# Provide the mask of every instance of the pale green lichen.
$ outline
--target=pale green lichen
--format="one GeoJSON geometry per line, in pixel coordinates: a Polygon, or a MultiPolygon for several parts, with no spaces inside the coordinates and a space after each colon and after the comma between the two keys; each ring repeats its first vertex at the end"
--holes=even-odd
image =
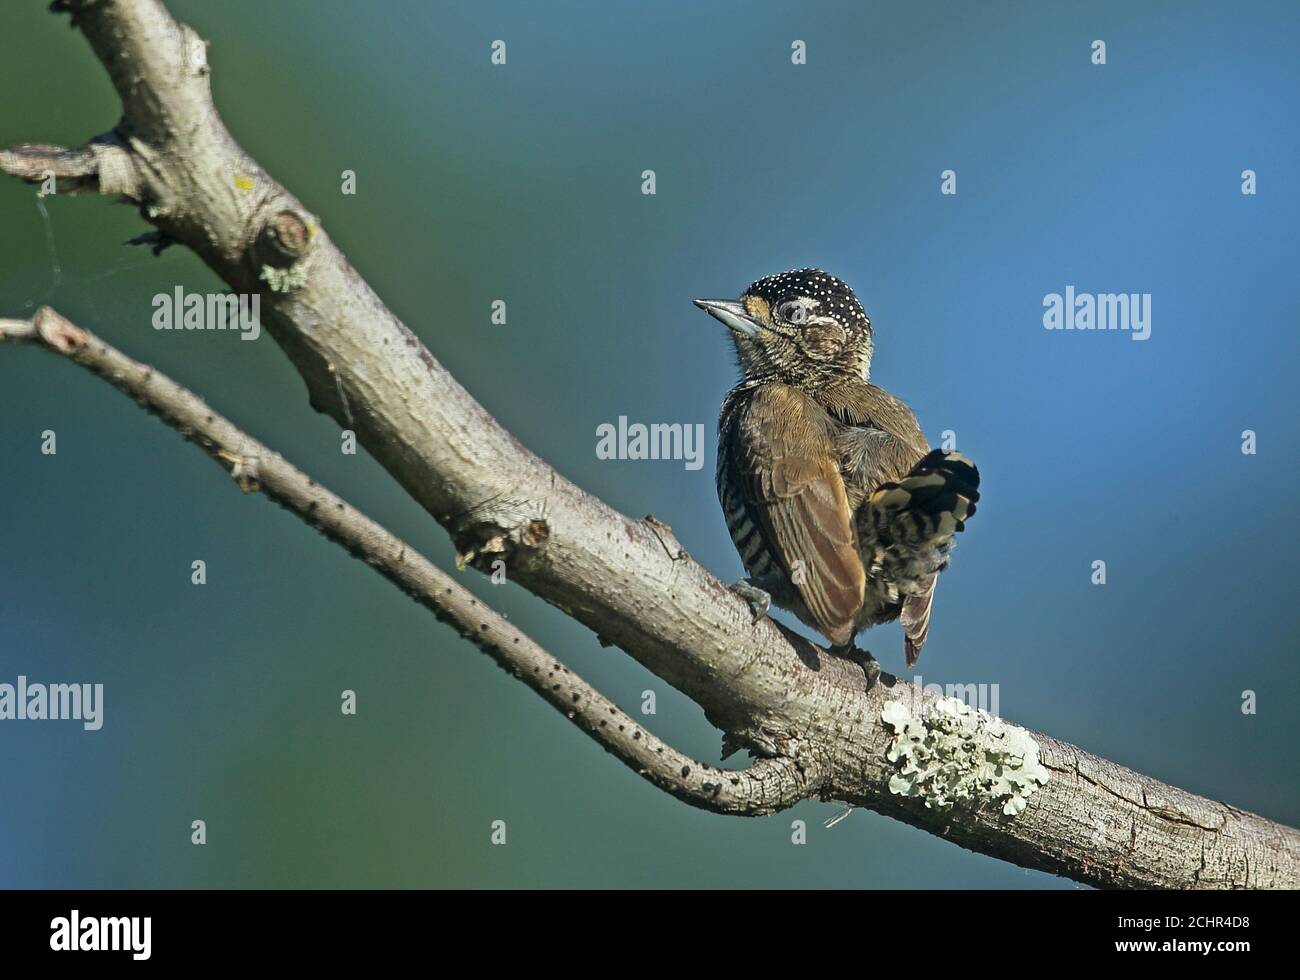
{"type": "Polygon", "coordinates": [[[306,284],[308,276],[305,262],[299,262],[287,269],[282,269],[264,264],[258,277],[267,282],[272,292],[287,293],[306,284]]]}
{"type": "Polygon", "coordinates": [[[927,808],[946,809],[958,804],[973,807],[986,802],[1003,802],[1002,813],[1013,816],[1024,810],[1028,796],[1048,781],[1048,772],[1039,762],[1038,745],[1027,731],[952,698],[939,698],[928,717],[914,717],[906,705],[898,701],[886,703],[881,713],[882,720],[894,733],[886,754],[890,762],[900,765],[899,771],[890,778],[889,789],[892,794],[924,798],[927,808]]]}

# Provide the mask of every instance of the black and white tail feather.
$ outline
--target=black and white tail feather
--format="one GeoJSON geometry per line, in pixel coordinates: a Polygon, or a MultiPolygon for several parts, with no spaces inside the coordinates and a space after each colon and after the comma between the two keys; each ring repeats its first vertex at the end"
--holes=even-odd
{"type": "Polygon", "coordinates": [[[914,666],[927,637],[938,573],[947,567],[956,534],[964,529],[966,520],[975,513],[980,475],[975,465],[959,453],[934,450],[921,459],[903,479],[881,485],[869,496],[867,520],[859,523],[865,532],[864,551],[872,556],[870,574],[888,584],[894,601],[902,600],[900,620],[905,633],[906,665],[914,666]]]}

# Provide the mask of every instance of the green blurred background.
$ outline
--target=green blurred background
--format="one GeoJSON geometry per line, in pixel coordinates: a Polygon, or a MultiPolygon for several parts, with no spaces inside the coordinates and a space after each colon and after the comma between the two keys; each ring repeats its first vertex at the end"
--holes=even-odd
{"type": "MultiPolygon", "coordinates": [[[[945,578],[921,672],[926,682],[998,683],[1003,714],[1167,781],[1295,825],[1299,820],[1297,721],[1295,306],[1297,11],[1295,4],[979,4],[227,2],[170,4],[208,40],[217,104],[236,139],[315,211],[361,273],[488,410],[562,472],[627,513],[666,519],[692,554],[728,581],[741,574],[712,490],[713,421],[734,369],[719,325],[689,306],[692,296],[735,295],[757,276],[808,264],[854,284],[877,328],[876,380],[911,402],[932,442],[949,428],[983,471],[986,497],[945,578]],[[1153,292],[1153,338],[1044,332],[1041,298],[1070,282],[1081,290],[1153,292]],[[706,424],[707,465],[596,460],[596,426],[618,419],[706,424]],[[1258,197],[1238,193],[1243,168],[1260,173],[1258,197]],[[959,196],[939,195],[939,172],[957,170],[959,196]],[[1259,431],[1259,455],[1239,453],[1242,429],[1259,431]],[[1108,41],[1108,65],[1088,63],[1093,38],[1108,41]],[[1109,585],[1089,584],[1092,560],[1108,561],[1109,585]],[[507,41],[507,65],[488,63],[493,39],[507,41]],[[790,64],[792,40],[808,42],[808,65],[790,64]],[[508,325],[488,322],[494,299],[508,302],[508,325]],[[341,171],[358,173],[358,194],[340,194],[341,171]],[[1259,714],[1241,713],[1242,691],[1259,692],[1259,714]],[[657,171],[658,194],[639,193],[645,168],[657,171]]],[[[215,465],[96,378],[40,352],[3,346],[0,365],[0,681],[104,682],[105,728],[92,734],[71,723],[0,723],[0,885],[33,887],[732,886],[1069,887],[863,811],[826,831],[834,806],[810,802],[768,819],[742,820],[696,812],[650,787],[377,576],[264,499],[242,495],[215,465]],[[341,690],[358,691],[359,715],[340,715],[341,690]],[[207,821],[208,845],[190,844],[191,820],[207,821]],[[194,559],[207,561],[208,585],[189,584],[194,559]],[[58,455],[38,452],[44,429],[57,431],[58,455]],[[808,844],[791,845],[793,819],[808,822],[808,844]],[[496,819],[508,822],[508,845],[489,844],[496,819]]],[[[47,199],[47,224],[29,186],[0,180],[0,316],[48,304],[168,374],[449,569],[447,538],[366,455],[342,456],[336,424],[308,409],[302,384],[270,340],[150,329],[152,295],[222,285],[181,247],[155,258],[120,243],[146,228],[131,209],[95,198],[47,199]]],[[[116,98],[81,36],[36,0],[9,0],[0,14],[0,142],[79,143],[118,119],[116,98]]],[[[655,690],[653,730],[700,759],[716,760],[720,738],[692,703],[531,595],[465,571],[463,581],[630,711],[655,690]]],[[[901,634],[891,625],[864,638],[888,670],[901,670],[901,634]]]]}

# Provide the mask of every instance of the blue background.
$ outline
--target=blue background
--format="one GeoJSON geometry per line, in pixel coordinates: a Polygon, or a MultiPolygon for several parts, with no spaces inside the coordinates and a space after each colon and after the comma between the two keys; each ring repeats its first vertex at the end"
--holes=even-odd
{"type": "MultiPolygon", "coordinates": [[[[692,297],[735,295],[760,275],[815,264],[853,284],[876,326],[875,380],[911,403],[933,443],[948,428],[982,470],[984,498],[944,580],[920,673],[926,682],[998,684],[1002,714],[1171,783],[1295,825],[1299,820],[1297,717],[1295,310],[1300,10],[1294,3],[992,4],[174,2],[171,8],[209,40],[216,103],[237,139],[310,207],[386,301],[501,422],[569,477],[628,513],[665,519],[695,557],[728,581],[741,574],[711,486],[716,411],[735,374],[724,330],[689,304],[692,297]],[[1153,336],[1045,331],[1041,299],[1070,283],[1080,291],[1152,293],[1153,336]],[[618,419],[706,424],[708,463],[598,461],[595,428],[618,419]],[[508,302],[508,326],[489,323],[492,300],[508,302]],[[1241,170],[1258,172],[1259,194],[1241,195],[1241,170]],[[939,194],[944,169],[957,171],[958,195],[939,194]],[[1258,432],[1258,455],[1241,454],[1242,430],[1258,432]],[[506,66],[488,63],[496,38],[508,42],[506,66]],[[791,65],[792,40],[807,41],[808,64],[791,65]],[[358,173],[358,194],[340,194],[342,170],[358,173]],[[657,172],[657,195],[640,194],[642,170],[657,172]],[[1095,559],[1107,561],[1108,585],[1089,583],[1095,559]],[[1090,64],[1095,38],[1107,41],[1108,64],[1090,64]],[[1242,714],[1245,690],[1258,692],[1258,714],[1242,714]]],[[[1,347],[0,365],[0,679],[106,683],[105,726],[0,722],[0,886],[898,886],[1069,887],[864,811],[825,831],[837,807],[812,801],[770,819],[742,820],[699,813],[654,790],[374,574],[260,497],[245,497],[202,455],[88,373],[33,350],[1,347]],[[359,715],[339,715],[342,689],[359,692],[359,715]],[[194,818],[208,821],[208,845],[189,844],[194,818]],[[808,844],[791,845],[791,819],[808,821],[808,844]],[[488,844],[495,819],[507,820],[509,845],[488,844]],[[189,584],[193,559],[208,562],[208,585],[189,584]],[[57,456],[38,452],[43,429],[57,431],[57,456]]],[[[307,408],[303,386],[271,340],[151,330],[152,295],[222,286],[188,251],[155,258],[119,243],[146,228],[132,210],[97,198],[48,198],[48,227],[28,186],[0,180],[0,315],[25,315],[43,301],[172,376],[448,568],[447,538],[366,455],[341,456],[336,425],[307,408]]],[[[121,109],[82,37],[36,1],[5,4],[0,143],[76,143],[113,125],[121,109]]],[[[630,711],[655,689],[654,730],[697,757],[715,760],[720,738],[693,704],[533,596],[465,571],[464,581],[630,711]]],[[[862,638],[889,670],[902,670],[901,634],[891,625],[862,638]]]]}

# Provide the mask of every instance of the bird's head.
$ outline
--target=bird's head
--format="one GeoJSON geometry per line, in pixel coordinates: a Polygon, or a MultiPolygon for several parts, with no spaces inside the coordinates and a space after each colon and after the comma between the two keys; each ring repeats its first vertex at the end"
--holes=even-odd
{"type": "Polygon", "coordinates": [[[817,269],[808,268],[764,277],[748,287],[738,300],[697,300],[693,303],[729,327],[745,379],[773,380],[796,386],[817,385],[841,376],[868,379],[872,352],[872,331],[870,321],[857,297],[843,281],[817,269]]]}

